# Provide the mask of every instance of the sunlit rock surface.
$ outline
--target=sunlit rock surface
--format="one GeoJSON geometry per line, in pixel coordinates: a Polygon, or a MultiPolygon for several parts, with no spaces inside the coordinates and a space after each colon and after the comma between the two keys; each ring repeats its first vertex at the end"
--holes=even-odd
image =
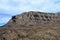
{"type": "Polygon", "coordinates": [[[60,40],[60,12],[55,13],[51,13],[39,12],[31,11],[29,12],[24,12],[24,13],[13,16],[12,17],[8,22],[7,24],[1,27],[0,28],[0,40],[60,40]]]}

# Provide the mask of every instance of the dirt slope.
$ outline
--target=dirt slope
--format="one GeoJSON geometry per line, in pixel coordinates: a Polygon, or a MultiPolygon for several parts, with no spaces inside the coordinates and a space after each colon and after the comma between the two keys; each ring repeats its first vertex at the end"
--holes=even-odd
{"type": "Polygon", "coordinates": [[[57,13],[51,13],[39,12],[32,11],[28,12],[25,12],[21,14],[13,16],[12,17],[8,22],[7,24],[2,27],[0,27],[0,40],[60,40],[60,13],[59,12],[57,13]]]}

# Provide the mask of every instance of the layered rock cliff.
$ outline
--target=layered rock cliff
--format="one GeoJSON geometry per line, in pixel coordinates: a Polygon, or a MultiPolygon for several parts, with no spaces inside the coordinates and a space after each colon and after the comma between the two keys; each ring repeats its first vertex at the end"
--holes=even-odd
{"type": "Polygon", "coordinates": [[[56,13],[51,13],[39,12],[31,11],[29,12],[25,12],[21,14],[13,16],[12,17],[8,22],[7,24],[2,27],[0,27],[0,40],[60,40],[60,12],[56,13]]]}

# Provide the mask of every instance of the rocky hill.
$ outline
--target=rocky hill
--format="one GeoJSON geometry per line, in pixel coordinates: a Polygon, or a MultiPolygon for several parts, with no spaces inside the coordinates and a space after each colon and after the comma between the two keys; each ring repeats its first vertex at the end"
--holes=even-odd
{"type": "Polygon", "coordinates": [[[8,22],[7,24],[1,27],[0,28],[0,40],[60,40],[60,12],[56,13],[51,13],[39,12],[31,11],[29,12],[25,12],[21,14],[13,16],[12,17],[8,22]]]}

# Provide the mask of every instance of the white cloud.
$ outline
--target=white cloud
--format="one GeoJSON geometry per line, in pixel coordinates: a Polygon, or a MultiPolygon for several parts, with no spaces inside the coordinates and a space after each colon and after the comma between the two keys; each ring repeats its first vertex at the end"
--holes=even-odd
{"type": "Polygon", "coordinates": [[[1,25],[0,26],[5,24],[12,18],[8,17],[0,17],[0,23],[1,25]],[[2,25],[2,23],[3,23],[3,24],[2,25]]]}
{"type": "MultiPolygon", "coordinates": [[[[28,10],[41,10],[41,11],[44,11],[45,8],[46,11],[48,11],[47,9],[53,8],[52,8],[57,6],[58,7],[59,5],[58,6],[56,4],[53,3],[60,0],[5,0],[5,1],[4,0],[0,1],[1,3],[0,3],[1,6],[0,6],[0,8],[8,11],[17,11],[18,10],[18,11],[28,11],[28,10]],[[56,6],[53,5],[56,5],[56,6]],[[17,5],[15,6],[15,5],[17,5]],[[2,3],[2,4],[1,4],[2,3]]],[[[53,9],[52,12],[53,12],[53,9]]],[[[59,10],[59,9],[58,9],[59,10]]]]}

